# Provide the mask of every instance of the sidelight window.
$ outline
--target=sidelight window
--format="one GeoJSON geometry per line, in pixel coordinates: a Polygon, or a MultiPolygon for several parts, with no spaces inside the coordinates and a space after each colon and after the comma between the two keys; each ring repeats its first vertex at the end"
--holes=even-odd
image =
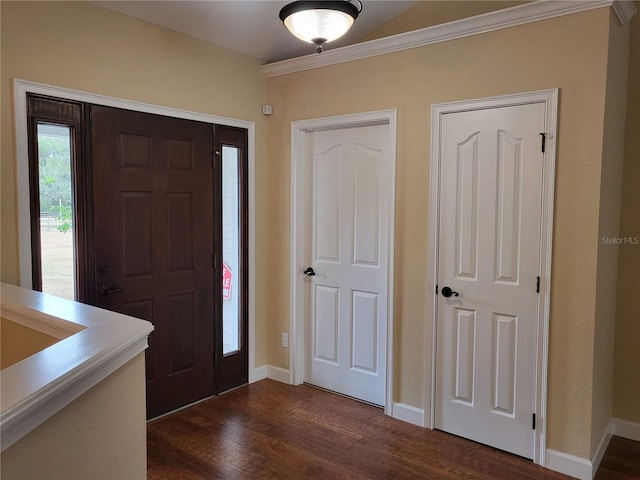
{"type": "Polygon", "coordinates": [[[32,288],[43,292],[72,300],[83,300],[85,291],[77,287],[83,281],[78,276],[78,198],[83,198],[84,190],[77,180],[81,169],[81,125],[83,114],[82,106],[78,103],[36,96],[27,95],[28,111],[29,177],[31,225],[32,288]]]}
{"type": "Polygon", "coordinates": [[[73,300],[75,295],[73,215],[72,166],[71,158],[72,134],[71,128],[67,126],[42,123],[37,123],[39,201],[40,209],[39,221],[40,227],[41,286],[43,292],[73,300]]]}
{"type": "Polygon", "coordinates": [[[240,188],[239,180],[240,152],[238,148],[233,146],[222,146],[222,229],[223,279],[222,286],[223,308],[223,354],[226,355],[240,350],[240,290],[238,286],[242,284],[241,272],[240,237],[240,188]]]}
{"type": "Polygon", "coordinates": [[[216,360],[218,368],[217,384],[219,393],[238,386],[248,381],[248,205],[247,146],[247,131],[243,129],[216,125],[214,132],[214,147],[219,156],[214,169],[214,184],[219,187],[219,200],[214,200],[216,215],[219,215],[221,228],[215,235],[219,238],[222,261],[220,278],[215,281],[218,300],[221,304],[220,315],[215,321],[215,329],[219,333],[216,342],[216,360]]]}

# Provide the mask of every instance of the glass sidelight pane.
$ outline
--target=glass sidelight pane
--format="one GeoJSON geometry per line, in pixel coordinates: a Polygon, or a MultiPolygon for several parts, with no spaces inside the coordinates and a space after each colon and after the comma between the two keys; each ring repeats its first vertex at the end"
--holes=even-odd
{"type": "Polygon", "coordinates": [[[240,149],[230,146],[222,146],[222,221],[223,285],[222,289],[223,305],[223,354],[227,355],[238,351],[240,347],[240,289],[241,281],[240,274],[241,270],[240,241],[240,188],[239,181],[240,149]]]}
{"type": "Polygon", "coordinates": [[[73,300],[75,296],[74,261],[74,249],[71,159],[71,128],[66,126],[38,123],[37,128],[40,215],[41,256],[42,268],[42,292],[73,300]]]}

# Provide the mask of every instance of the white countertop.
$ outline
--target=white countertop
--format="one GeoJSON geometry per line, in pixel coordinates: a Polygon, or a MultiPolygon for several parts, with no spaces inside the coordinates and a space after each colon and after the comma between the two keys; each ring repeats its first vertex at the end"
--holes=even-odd
{"type": "Polygon", "coordinates": [[[45,349],[1,371],[0,382],[0,443],[3,451],[46,420],[147,348],[147,338],[153,329],[152,324],[146,321],[19,287],[0,283],[2,317],[62,340],[45,349]]]}

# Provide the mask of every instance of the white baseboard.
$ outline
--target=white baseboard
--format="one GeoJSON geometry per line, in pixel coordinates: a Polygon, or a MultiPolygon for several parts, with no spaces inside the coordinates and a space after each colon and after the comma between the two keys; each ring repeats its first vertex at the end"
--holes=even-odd
{"type": "Polygon", "coordinates": [[[425,417],[424,410],[422,409],[405,404],[399,403],[392,403],[392,409],[391,416],[396,419],[410,423],[421,427],[425,427],[425,417]]]}
{"type": "Polygon", "coordinates": [[[551,470],[582,480],[592,480],[592,464],[589,460],[552,449],[546,449],[545,463],[544,467],[551,470]]]}
{"type": "Polygon", "coordinates": [[[282,368],[270,365],[263,365],[254,368],[250,375],[249,383],[253,383],[262,380],[266,378],[272,379],[284,383],[289,384],[290,382],[289,370],[282,368]]]}
{"type": "Polygon", "coordinates": [[[613,435],[618,435],[616,432],[617,425],[621,425],[617,428],[625,429],[626,424],[631,424],[632,428],[635,424],[636,433],[640,433],[640,425],[622,421],[615,419],[611,419],[597,447],[591,460],[586,459],[547,448],[546,454],[545,467],[552,470],[583,480],[592,480],[597,471],[611,439],[613,435]]]}
{"type": "Polygon", "coordinates": [[[262,365],[258,367],[256,367],[249,372],[249,383],[253,383],[264,379],[267,378],[267,367],[266,365],[262,365]]]}
{"type": "Polygon", "coordinates": [[[612,420],[610,420],[604,433],[597,447],[591,460],[592,468],[592,479],[596,473],[603,458],[612,436],[611,432],[612,428],[612,420]]]}
{"type": "Polygon", "coordinates": [[[267,373],[266,374],[266,378],[272,379],[278,381],[282,383],[290,384],[290,374],[288,369],[286,369],[270,365],[267,365],[266,368],[267,373]]]}
{"type": "Polygon", "coordinates": [[[640,441],[640,423],[632,422],[616,418],[613,418],[611,424],[611,434],[624,438],[636,441],[640,441]]]}

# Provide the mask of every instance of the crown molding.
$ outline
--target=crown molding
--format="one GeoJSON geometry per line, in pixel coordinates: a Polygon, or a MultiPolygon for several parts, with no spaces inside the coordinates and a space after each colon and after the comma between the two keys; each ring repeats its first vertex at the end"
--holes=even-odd
{"type": "Polygon", "coordinates": [[[638,12],[632,0],[615,0],[612,6],[613,10],[618,18],[620,24],[625,24],[638,12]]]}
{"type": "Polygon", "coordinates": [[[272,77],[366,58],[424,46],[534,22],[604,7],[612,7],[622,25],[626,22],[637,12],[631,0],[592,0],[570,1],[540,0],[534,2],[447,23],[334,49],[326,51],[321,54],[313,54],[263,65],[263,70],[267,77],[272,77]]]}

